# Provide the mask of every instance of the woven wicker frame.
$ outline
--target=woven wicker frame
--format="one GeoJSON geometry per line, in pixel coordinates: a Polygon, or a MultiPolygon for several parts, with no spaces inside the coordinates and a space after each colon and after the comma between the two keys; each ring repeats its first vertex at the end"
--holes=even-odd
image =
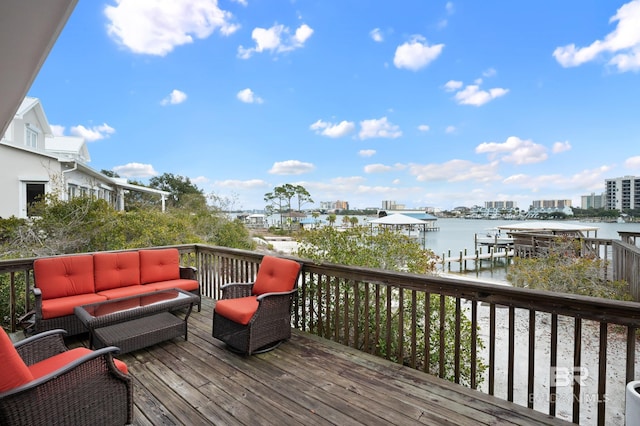
{"type": "MultiPolygon", "coordinates": [[[[247,325],[240,324],[216,313],[214,308],[212,328],[212,336],[224,342],[233,350],[248,355],[259,352],[263,349],[291,338],[291,313],[294,297],[297,292],[297,278],[293,290],[286,292],[266,293],[257,297],[259,305],[255,313],[247,325]]],[[[222,299],[245,297],[252,295],[253,283],[231,283],[221,287],[222,299]]]]}
{"type": "MultiPolygon", "coordinates": [[[[34,312],[35,310],[35,320],[33,329],[34,333],[39,333],[50,330],[58,329],[62,329],[66,331],[68,336],[72,336],[88,332],[89,331],[81,321],[74,314],[48,319],[44,319],[42,313],[42,297],[40,289],[34,287],[32,290],[35,297],[34,312]]],[[[186,279],[197,280],[197,269],[193,267],[184,267],[180,266],[180,279],[186,279]]],[[[190,292],[198,297],[198,312],[201,312],[201,296],[200,285],[198,288],[190,292]]]]}
{"type": "MultiPolygon", "coordinates": [[[[112,355],[118,348],[110,347],[96,351],[73,362],[48,375],[6,392],[0,393],[0,424],[21,425],[87,425],[91,424],[114,425],[131,424],[133,417],[133,387],[131,378],[118,370],[113,363],[112,355]]],[[[64,330],[54,330],[31,337],[15,344],[16,349],[27,365],[32,364],[68,350],[63,341],[64,330]]]]}

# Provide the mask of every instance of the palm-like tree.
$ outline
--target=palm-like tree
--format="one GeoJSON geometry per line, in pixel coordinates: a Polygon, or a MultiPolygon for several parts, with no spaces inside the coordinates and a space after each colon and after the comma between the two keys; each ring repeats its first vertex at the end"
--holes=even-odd
{"type": "Polygon", "coordinates": [[[327,218],[329,225],[333,227],[337,219],[337,216],[334,214],[329,214],[327,218]]]}

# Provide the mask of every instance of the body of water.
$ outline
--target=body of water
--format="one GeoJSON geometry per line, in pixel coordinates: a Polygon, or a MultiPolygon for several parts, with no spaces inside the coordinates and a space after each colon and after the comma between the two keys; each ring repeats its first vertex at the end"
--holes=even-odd
{"type": "MultiPolygon", "coordinates": [[[[424,247],[430,249],[437,255],[441,257],[457,256],[466,250],[467,254],[471,255],[475,253],[474,237],[476,233],[480,234],[498,226],[516,223],[518,221],[479,219],[439,218],[434,224],[440,230],[427,232],[424,241],[424,247]]],[[[492,266],[489,261],[482,261],[477,268],[474,261],[468,261],[466,270],[460,271],[459,263],[452,263],[450,268],[445,266],[443,272],[473,277],[492,282],[505,283],[508,263],[501,258],[492,266]]],[[[618,231],[631,232],[640,232],[640,223],[624,223],[565,221],[563,222],[598,227],[597,231],[591,231],[588,236],[606,239],[619,239],[618,231]]],[[[371,216],[357,216],[359,225],[365,225],[377,217],[371,216]]],[[[270,225],[279,223],[279,216],[271,216],[266,219],[270,225]]],[[[334,226],[341,226],[343,216],[338,215],[334,226]]],[[[326,223],[326,215],[322,215],[317,219],[326,223]]],[[[484,247],[482,252],[486,253],[488,248],[484,247]]]]}

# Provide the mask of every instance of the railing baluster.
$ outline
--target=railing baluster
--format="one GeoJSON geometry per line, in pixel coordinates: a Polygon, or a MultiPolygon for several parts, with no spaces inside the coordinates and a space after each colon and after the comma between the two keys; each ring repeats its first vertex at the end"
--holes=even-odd
{"type": "MultiPolygon", "coordinates": [[[[333,337],[336,342],[340,342],[340,278],[332,278],[327,275],[324,281],[324,307],[323,311],[326,312],[326,321],[324,337],[330,338],[331,334],[331,281],[335,280],[335,284],[333,287],[333,297],[335,301],[334,306],[336,307],[333,311],[333,337]]],[[[318,300],[318,306],[322,305],[321,300],[318,300]]],[[[318,307],[318,315],[322,315],[320,310],[318,307]]]]}
{"type": "Polygon", "coordinates": [[[426,292],[425,295],[425,302],[424,327],[425,331],[424,336],[424,364],[423,371],[430,373],[431,347],[431,293],[426,292]]]}
{"type": "Polygon", "coordinates": [[[491,396],[495,394],[495,352],[496,330],[496,305],[492,303],[490,304],[489,323],[489,377],[488,392],[491,396]]]}
{"type": "Polygon", "coordinates": [[[380,356],[380,338],[381,320],[380,305],[381,299],[380,290],[381,284],[375,284],[375,337],[374,335],[375,341],[375,355],[380,356]]]}
{"type": "Polygon", "coordinates": [[[353,285],[352,284],[354,295],[354,300],[353,319],[352,323],[354,327],[353,334],[353,348],[360,348],[359,340],[360,336],[359,329],[360,331],[360,315],[359,315],[361,307],[360,304],[360,294],[359,283],[355,281],[352,281],[353,285]]]}
{"type": "Polygon", "coordinates": [[[471,353],[470,366],[471,378],[470,387],[473,389],[477,389],[477,361],[478,363],[477,354],[477,330],[478,326],[477,317],[477,301],[473,300],[471,303],[471,353]]]}
{"type": "Polygon", "coordinates": [[[363,322],[364,326],[364,339],[363,346],[365,351],[370,352],[370,329],[369,325],[371,320],[370,315],[370,308],[369,310],[370,302],[370,287],[368,282],[364,282],[364,295],[365,297],[363,309],[364,309],[364,320],[363,322]]]}
{"type": "Polygon", "coordinates": [[[444,378],[445,376],[445,335],[446,329],[445,325],[446,317],[445,295],[441,294],[440,296],[439,325],[440,330],[439,335],[439,377],[444,378]]]}
{"type": "Polygon", "coordinates": [[[550,350],[550,372],[549,395],[549,412],[552,416],[556,416],[556,411],[557,395],[555,374],[557,365],[557,355],[558,333],[558,316],[554,312],[551,316],[550,350]]]}
{"type": "Polygon", "coordinates": [[[397,352],[397,362],[402,365],[404,361],[404,290],[400,287],[398,290],[398,329],[397,352]]]}
{"type": "MultiPolygon", "coordinates": [[[[576,316],[574,323],[574,362],[573,369],[581,368],[581,347],[582,325],[582,319],[576,316]]],[[[573,406],[572,419],[573,423],[579,424],[580,414],[580,381],[572,380],[573,388],[573,406]]]]}
{"type": "Polygon", "coordinates": [[[636,352],[635,348],[636,344],[636,335],[637,329],[636,327],[628,326],[627,328],[626,363],[626,372],[625,385],[631,381],[635,380],[635,356],[636,352]]]}
{"type": "Polygon", "coordinates": [[[411,292],[411,326],[410,345],[411,349],[410,358],[410,366],[415,369],[417,360],[417,293],[414,289],[411,292]]]}
{"type": "Polygon", "coordinates": [[[515,353],[515,309],[513,305],[509,306],[508,333],[508,364],[507,387],[507,400],[513,402],[514,386],[515,353]]]}
{"type": "Polygon", "coordinates": [[[456,297],[455,302],[455,323],[454,346],[454,383],[460,383],[460,352],[461,340],[460,336],[461,318],[461,302],[459,297],[456,297]]]}
{"type": "Polygon", "coordinates": [[[599,356],[598,385],[598,402],[597,404],[598,408],[597,413],[599,426],[605,426],[606,393],[606,382],[607,377],[606,373],[607,367],[607,346],[608,326],[606,322],[600,322],[599,356]]]}
{"type": "Polygon", "coordinates": [[[9,302],[9,306],[10,324],[11,330],[16,330],[16,310],[15,287],[15,272],[11,271],[10,274],[10,281],[9,302]]]}
{"type": "Polygon", "coordinates": [[[343,313],[343,344],[346,346],[350,346],[350,338],[349,327],[350,323],[349,319],[350,309],[349,311],[350,306],[349,301],[349,281],[345,279],[343,284],[344,288],[343,313]]]}
{"type": "Polygon", "coordinates": [[[392,340],[391,335],[392,299],[392,286],[386,286],[386,331],[385,335],[386,349],[386,358],[391,360],[391,344],[392,340]]]}
{"type": "Polygon", "coordinates": [[[536,315],[536,311],[530,308],[529,313],[529,334],[528,357],[528,387],[527,385],[528,401],[527,406],[532,409],[534,405],[534,385],[535,363],[535,347],[536,315]]]}

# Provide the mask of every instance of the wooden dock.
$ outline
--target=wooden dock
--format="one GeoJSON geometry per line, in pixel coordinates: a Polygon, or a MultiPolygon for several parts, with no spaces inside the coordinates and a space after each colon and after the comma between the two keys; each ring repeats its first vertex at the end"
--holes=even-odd
{"type": "Polygon", "coordinates": [[[290,425],[405,425],[410,424],[451,425],[513,424],[524,425],[562,424],[568,423],[527,408],[435,377],[315,336],[294,330],[293,338],[272,352],[248,357],[239,356],[227,350],[222,343],[211,337],[212,300],[204,298],[202,313],[193,312],[189,320],[189,340],[176,339],[122,356],[134,378],[135,425],[271,425],[275,424],[290,425]]]}
{"type": "Polygon", "coordinates": [[[466,251],[468,250],[460,251],[457,256],[452,255],[450,251],[447,255],[443,254],[437,263],[442,265],[442,267],[451,270],[452,264],[458,264],[460,270],[468,270],[468,263],[473,261],[473,269],[480,269],[482,262],[489,262],[489,267],[492,268],[498,260],[502,260],[506,265],[514,258],[516,253],[513,249],[495,250],[490,247],[488,252],[483,253],[482,248],[478,248],[471,254],[466,251]]]}

